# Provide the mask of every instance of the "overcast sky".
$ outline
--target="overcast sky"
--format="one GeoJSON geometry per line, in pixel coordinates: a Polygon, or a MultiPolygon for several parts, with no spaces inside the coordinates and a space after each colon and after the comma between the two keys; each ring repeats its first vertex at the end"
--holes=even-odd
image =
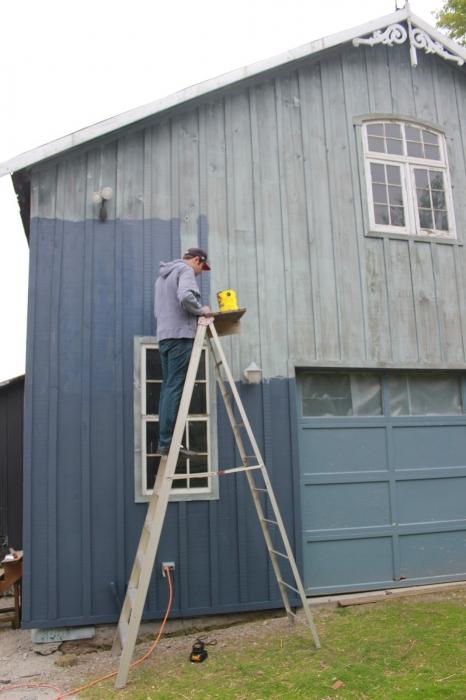
{"type": "MultiPolygon", "coordinates": [[[[170,94],[180,89],[237,68],[395,11],[395,0],[233,0],[180,0],[162,3],[158,0],[104,1],[25,0],[15,3],[4,0],[0,6],[0,116],[0,162],[86,126],[170,94]]],[[[24,372],[27,301],[28,250],[10,178],[5,177],[0,180],[0,319],[2,334],[0,346],[0,382],[24,372]]],[[[442,6],[442,0],[411,0],[411,11],[435,25],[433,12],[442,6]]],[[[398,0],[398,6],[404,6],[404,0],[398,0]]]]}

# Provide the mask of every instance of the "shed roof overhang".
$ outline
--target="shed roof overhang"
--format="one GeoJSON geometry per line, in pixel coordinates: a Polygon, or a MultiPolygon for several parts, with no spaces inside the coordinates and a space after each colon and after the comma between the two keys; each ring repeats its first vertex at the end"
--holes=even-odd
{"type": "Polygon", "coordinates": [[[244,67],[184,89],[169,96],[125,112],[18,155],[0,165],[0,177],[8,174],[12,175],[20,206],[23,224],[28,217],[24,211],[29,199],[28,190],[29,175],[27,169],[39,163],[86,144],[91,144],[102,137],[143,121],[175,107],[215,93],[222,89],[288,65],[349,42],[356,46],[364,44],[372,46],[381,43],[388,45],[399,44],[409,40],[412,63],[416,65],[416,50],[421,49],[429,53],[435,53],[462,66],[466,60],[466,50],[445,36],[405,7],[393,13],[341,32],[311,42],[271,58],[244,67]],[[406,22],[408,30],[401,25],[406,22]]]}

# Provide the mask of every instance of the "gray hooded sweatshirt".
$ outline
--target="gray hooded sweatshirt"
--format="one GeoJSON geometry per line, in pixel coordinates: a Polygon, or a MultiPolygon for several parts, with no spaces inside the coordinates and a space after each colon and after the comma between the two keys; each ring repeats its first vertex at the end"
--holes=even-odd
{"type": "Polygon", "coordinates": [[[157,323],[157,340],[181,338],[194,338],[197,328],[197,317],[201,315],[202,305],[200,301],[201,297],[193,269],[181,259],[168,262],[161,262],[159,274],[155,284],[155,315],[157,323]]]}

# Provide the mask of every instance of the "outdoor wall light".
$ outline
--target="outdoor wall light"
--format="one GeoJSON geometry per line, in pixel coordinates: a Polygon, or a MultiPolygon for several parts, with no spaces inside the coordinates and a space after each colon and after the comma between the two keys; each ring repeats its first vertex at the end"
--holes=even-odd
{"type": "Polygon", "coordinates": [[[260,367],[253,361],[243,372],[243,382],[249,384],[260,384],[262,377],[262,371],[260,367]]]}
{"type": "Polygon", "coordinates": [[[113,189],[109,187],[105,187],[100,190],[93,193],[92,197],[93,201],[96,205],[100,204],[99,217],[102,222],[106,221],[107,217],[107,213],[106,202],[113,197],[113,189]]]}

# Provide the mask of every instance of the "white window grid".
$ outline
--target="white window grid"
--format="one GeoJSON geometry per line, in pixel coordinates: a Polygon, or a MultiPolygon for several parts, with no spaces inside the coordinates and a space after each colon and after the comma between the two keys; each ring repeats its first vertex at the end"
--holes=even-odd
{"type": "MultiPolygon", "coordinates": [[[[158,453],[147,453],[147,424],[151,422],[159,423],[159,415],[146,414],[147,400],[147,383],[158,383],[162,384],[162,380],[147,380],[147,350],[158,349],[158,343],[142,343],[141,348],[141,390],[140,394],[141,426],[141,491],[143,496],[152,496],[153,490],[147,486],[147,458],[152,456],[156,457],[158,453]]],[[[205,379],[196,379],[196,383],[205,384],[206,414],[188,414],[184,434],[184,445],[189,448],[189,424],[195,422],[202,422],[206,424],[207,447],[207,471],[211,471],[210,419],[210,406],[209,397],[210,391],[208,365],[208,349],[205,345],[201,358],[205,365],[205,379]]],[[[171,495],[191,495],[211,493],[212,489],[212,477],[207,477],[207,486],[196,486],[200,479],[190,478],[191,459],[186,458],[186,474],[180,474],[180,479],[186,479],[187,487],[176,487],[177,480],[174,480],[171,491],[171,495]]]]}
{"type": "Polygon", "coordinates": [[[370,230],[378,232],[424,236],[439,238],[456,239],[456,232],[451,185],[444,134],[440,131],[417,122],[411,122],[396,120],[377,119],[364,122],[363,135],[365,162],[365,171],[369,209],[369,216],[370,230]],[[406,152],[406,139],[404,127],[411,126],[436,134],[439,140],[440,154],[441,158],[438,160],[386,153],[381,153],[369,150],[367,127],[372,124],[388,123],[400,125],[403,137],[403,151],[406,152]],[[397,226],[380,224],[375,222],[375,210],[372,189],[371,163],[383,165],[398,165],[400,170],[403,204],[405,216],[405,226],[397,226]],[[417,203],[416,185],[414,171],[417,168],[442,172],[445,191],[446,204],[449,227],[448,231],[421,228],[417,203]]]}

